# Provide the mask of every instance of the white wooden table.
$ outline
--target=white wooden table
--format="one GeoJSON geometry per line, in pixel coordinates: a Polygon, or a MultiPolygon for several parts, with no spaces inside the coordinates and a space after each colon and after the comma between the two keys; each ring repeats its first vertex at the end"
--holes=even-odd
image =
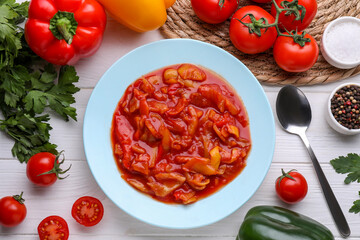
{"type": "MultiPolygon", "coordinates": [[[[62,181],[58,181],[52,186],[48,188],[37,187],[28,181],[25,171],[26,165],[18,162],[11,154],[12,140],[0,132],[0,197],[17,194],[23,191],[28,212],[25,221],[17,227],[11,228],[0,227],[0,239],[25,240],[38,239],[37,227],[41,220],[50,215],[60,215],[68,221],[71,240],[108,240],[112,239],[133,240],[200,240],[204,239],[229,240],[234,240],[240,225],[246,213],[251,207],[262,204],[283,206],[316,219],[330,228],[337,239],[341,239],[327,206],[324,197],[307,152],[299,138],[283,131],[275,116],[276,134],[276,146],[272,164],[269,172],[260,188],[248,202],[234,213],[221,221],[205,227],[187,230],[172,230],[155,227],[142,222],[128,215],[111,202],[97,185],[90,171],[84,155],[82,132],[83,118],[88,99],[95,85],[102,75],[117,59],[138,46],[163,38],[159,31],[155,31],[141,34],[130,31],[113,20],[109,18],[102,46],[96,54],[89,59],[82,60],[75,66],[81,79],[77,85],[82,89],[76,95],[76,105],[78,116],[78,122],[71,121],[67,123],[53,115],[51,122],[53,129],[51,133],[51,142],[58,144],[59,149],[65,149],[66,159],[65,167],[71,163],[72,167],[69,177],[62,181]],[[308,195],[303,201],[295,205],[287,205],[278,200],[274,190],[274,182],[281,172],[281,168],[287,170],[296,169],[306,177],[309,185],[308,195]],[[77,198],[84,195],[96,196],[104,204],[105,214],[101,223],[94,227],[88,228],[83,227],[74,221],[70,212],[72,205],[77,198]]],[[[350,240],[360,239],[360,215],[347,212],[353,201],[359,199],[360,184],[354,183],[346,186],[343,182],[345,175],[338,175],[329,163],[331,159],[352,152],[360,153],[360,136],[347,137],[338,134],[329,127],[325,120],[325,103],[332,89],[341,83],[353,81],[360,83],[360,76],[331,84],[305,87],[301,87],[309,99],[312,107],[313,120],[307,134],[310,142],[318,158],[349,223],[352,232],[350,240]]],[[[263,86],[274,112],[275,100],[280,87],[268,86],[263,86]]]]}

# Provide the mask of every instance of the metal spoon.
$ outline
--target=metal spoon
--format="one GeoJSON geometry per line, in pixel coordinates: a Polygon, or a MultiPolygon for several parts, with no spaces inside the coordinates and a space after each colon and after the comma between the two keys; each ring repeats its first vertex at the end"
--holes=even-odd
{"type": "Polygon", "coordinates": [[[350,234],[350,230],[348,224],[342,211],[330,186],[313,151],[307,138],[305,132],[310,124],[312,115],[310,105],[306,97],[301,90],[291,85],[286,85],[279,92],[276,103],[276,108],[278,119],[282,126],[287,132],[298,135],[302,140],[306,147],[309,153],[318,178],[327,202],[329,208],[340,234],[344,237],[348,237],[350,234]]]}

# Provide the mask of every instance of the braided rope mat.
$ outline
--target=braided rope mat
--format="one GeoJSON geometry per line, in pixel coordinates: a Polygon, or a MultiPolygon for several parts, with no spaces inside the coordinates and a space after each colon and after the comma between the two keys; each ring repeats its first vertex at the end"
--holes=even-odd
{"type": "MultiPolygon", "coordinates": [[[[279,68],[273,58],[271,49],[263,53],[254,55],[243,54],[234,47],[230,40],[228,31],[230,22],[228,19],[225,23],[215,25],[207,24],[198,19],[192,9],[190,0],[177,0],[175,4],[168,10],[168,18],[166,23],[162,26],[161,32],[165,38],[189,38],[204,41],[219,46],[235,56],[245,64],[252,72],[259,81],[268,84],[283,84],[306,85],[323,84],[332,82],[355,75],[360,73],[360,66],[352,69],[344,70],[335,68],[328,64],[320,53],[318,60],[311,69],[303,73],[288,73],[279,68]]],[[[318,0],[318,11],[316,17],[305,31],[316,39],[319,44],[323,32],[327,24],[331,21],[342,16],[349,16],[360,17],[360,0],[318,0]]],[[[239,6],[254,5],[256,4],[248,0],[241,0],[239,6]]],[[[264,4],[259,6],[261,6],[268,10],[270,9],[270,4],[264,4]]]]}

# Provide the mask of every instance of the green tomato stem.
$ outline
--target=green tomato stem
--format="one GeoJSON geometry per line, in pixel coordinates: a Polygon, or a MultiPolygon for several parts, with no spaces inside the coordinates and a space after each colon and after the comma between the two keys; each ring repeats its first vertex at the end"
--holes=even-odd
{"type": "Polygon", "coordinates": [[[20,195],[16,195],[12,196],[13,198],[21,204],[24,204],[25,199],[22,198],[23,194],[23,193],[22,191],[20,195]]]}
{"type": "Polygon", "coordinates": [[[276,14],[275,18],[274,23],[269,24],[267,20],[268,19],[262,18],[258,20],[257,21],[253,14],[248,14],[244,16],[240,21],[238,18],[237,20],[247,27],[248,27],[250,34],[254,33],[260,37],[261,35],[261,29],[265,28],[266,29],[270,28],[271,27],[275,27],[278,37],[280,36],[293,38],[294,42],[298,44],[302,47],[304,46],[306,42],[310,42],[310,38],[305,38],[305,33],[304,31],[301,35],[297,34],[297,31],[291,32],[290,32],[285,29],[287,33],[287,34],[282,33],[279,28],[279,17],[281,13],[285,11],[288,12],[292,12],[296,15],[297,14],[299,10],[298,9],[288,8],[280,8],[277,4],[275,0],[271,0],[276,10],[276,14]],[[246,23],[241,20],[245,17],[249,16],[251,20],[251,23],[246,23]]]}
{"type": "Polygon", "coordinates": [[[42,173],[36,176],[38,176],[50,174],[55,174],[58,179],[61,180],[66,178],[70,175],[68,175],[64,177],[59,176],[63,174],[64,174],[69,171],[72,165],[68,166],[70,167],[65,170],[63,170],[59,167],[64,163],[65,159],[63,153],[63,151],[61,151],[56,157],[54,161],[54,167],[49,171],[42,173]],[[63,156],[63,159],[59,162],[60,155],[61,156],[63,156]]]}

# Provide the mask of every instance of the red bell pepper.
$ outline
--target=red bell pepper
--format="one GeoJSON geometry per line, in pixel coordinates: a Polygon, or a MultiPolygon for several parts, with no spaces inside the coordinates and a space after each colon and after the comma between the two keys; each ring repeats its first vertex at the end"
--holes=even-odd
{"type": "Polygon", "coordinates": [[[94,0],[31,0],[29,8],[29,16],[25,26],[25,38],[28,44],[33,51],[42,58],[51,63],[61,65],[74,65],[80,58],[92,56],[97,51],[101,44],[103,35],[106,25],[106,14],[101,4],[94,0]]]}

